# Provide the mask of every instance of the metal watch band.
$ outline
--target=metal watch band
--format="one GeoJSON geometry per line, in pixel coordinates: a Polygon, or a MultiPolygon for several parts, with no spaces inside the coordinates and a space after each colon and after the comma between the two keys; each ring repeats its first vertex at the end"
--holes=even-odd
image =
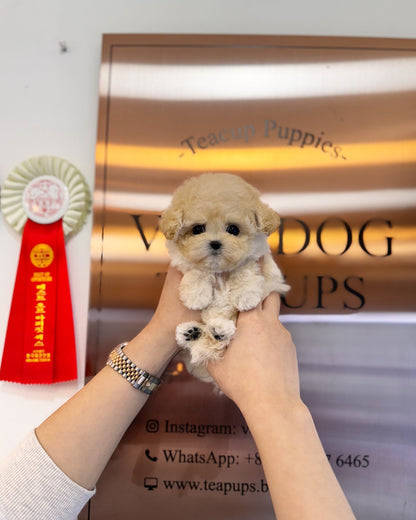
{"type": "Polygon", "coordinates": [[[157,389],[161,382],[161,380],[136,366],[124,353],[123,348],[128,344],[127,342],[119,345],[110,353],[106,364],[112,368],[132,384],[133,387],[147,394],[150,394],[157,389]]]}

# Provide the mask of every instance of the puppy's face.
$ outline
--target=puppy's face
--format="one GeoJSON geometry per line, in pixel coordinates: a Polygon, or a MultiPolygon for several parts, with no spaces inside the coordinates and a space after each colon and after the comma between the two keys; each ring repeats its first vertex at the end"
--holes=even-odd
{"type": "Polygon", "coordinates": [[[255,231],[248,218],[241,214],[222,214],[215,205],[211,208],[205,208],[205,211],[198,211],[198,215],[190,215],[185,213],[185,221],[175,241],[178,251],[190,262],[198,268],[212,272],[221,272],[233,270],[237,267],[253,252],[255,231]]]}
{"type": "Polygon", "coordinates": [[[160,224],[161,231],[175,246],[175,252],[200,269],[215,272],[231,271],[236,268],[247,258],[255,254],[268,235],[276,229],[279,223],[279,216],[269,207],[260,201],[258,192],[241,178],[228,174],[205,174],[198,177],[194,177],[185,182],[175,193],[170,206],[163,212],[160,224]]]}

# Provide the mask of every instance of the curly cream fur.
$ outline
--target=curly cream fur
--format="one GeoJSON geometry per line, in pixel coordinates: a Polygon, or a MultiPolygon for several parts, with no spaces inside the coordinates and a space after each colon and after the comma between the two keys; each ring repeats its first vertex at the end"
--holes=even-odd
{"type": "Polygon", "coordinates": [[[167,239],[167,245],[173,265],[179,268],[184,274],[180,287],[180,298],[189,309],[201,310],[201,322],[192,322],[181,324],[177,327],[176,338],[178,343],[184,350],[186,364],[189,371],[202,380],[212,381],[205,368],[207,360],[220,358],[235,333],[235,324],[238,313],[256,307],[272,290],[283,294],[289,289],[273,259],[267,241],[267,236],[277,229],[280,222],[278,215],[267,205],[260,200],[259,192],[241,178],[230,174],[204,174],[187,180],[175,191],[170,205],[162,214],[160,228],[167,239]]]}

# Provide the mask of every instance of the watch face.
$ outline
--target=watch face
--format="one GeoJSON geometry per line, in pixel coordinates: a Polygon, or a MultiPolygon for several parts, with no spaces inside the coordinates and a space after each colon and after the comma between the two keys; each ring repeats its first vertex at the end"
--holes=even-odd
{"type": "Polygon", "coordinates": [[[65,184],[59,179],[53,176],[43,175],[33,179],[26,187],[23,194],[23,206],[28,217],[35,222],[42,224],[48,224],[56,221],[63,217],[69,205],[69,191],[65,184]]]}

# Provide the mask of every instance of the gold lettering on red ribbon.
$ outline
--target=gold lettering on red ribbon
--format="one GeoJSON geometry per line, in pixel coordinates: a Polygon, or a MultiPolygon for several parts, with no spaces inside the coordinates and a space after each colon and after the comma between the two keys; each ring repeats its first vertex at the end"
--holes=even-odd
{"type": "MultiPolygon", "coordinates": [[[[33,331],[33,350],[26,353],[25,360],[26,363],[50,363],[52,360],[50,352],[45,352],[45,345],[44,340],[45,334],[45,323],[47,311],[47,287],[46,283],[42,283],[35,286],[35,309],[33,331]]],[[[44,275],[47,274],[47,276],[42,276],[43,281],[47,280],[52,282],[52,278],[49,273],[34,273],[31,279],[32,284],[38,280],[40,274],[44,275]]],[[[48,259],[53,258],[53,251],[48,245],[47,247],[51,250],[46,250],[47,254],[46,257],[43,253],[46,248],[42,248],[41,262],[45,264],[45,258],[48,259]]],[[[31,250],[33,252],[37,246],[31,250]]],[[[31,253],[31,261],[33,262],[31,253]]],[[[45,246],[46,244],[41,245],[45,246]]]]}

